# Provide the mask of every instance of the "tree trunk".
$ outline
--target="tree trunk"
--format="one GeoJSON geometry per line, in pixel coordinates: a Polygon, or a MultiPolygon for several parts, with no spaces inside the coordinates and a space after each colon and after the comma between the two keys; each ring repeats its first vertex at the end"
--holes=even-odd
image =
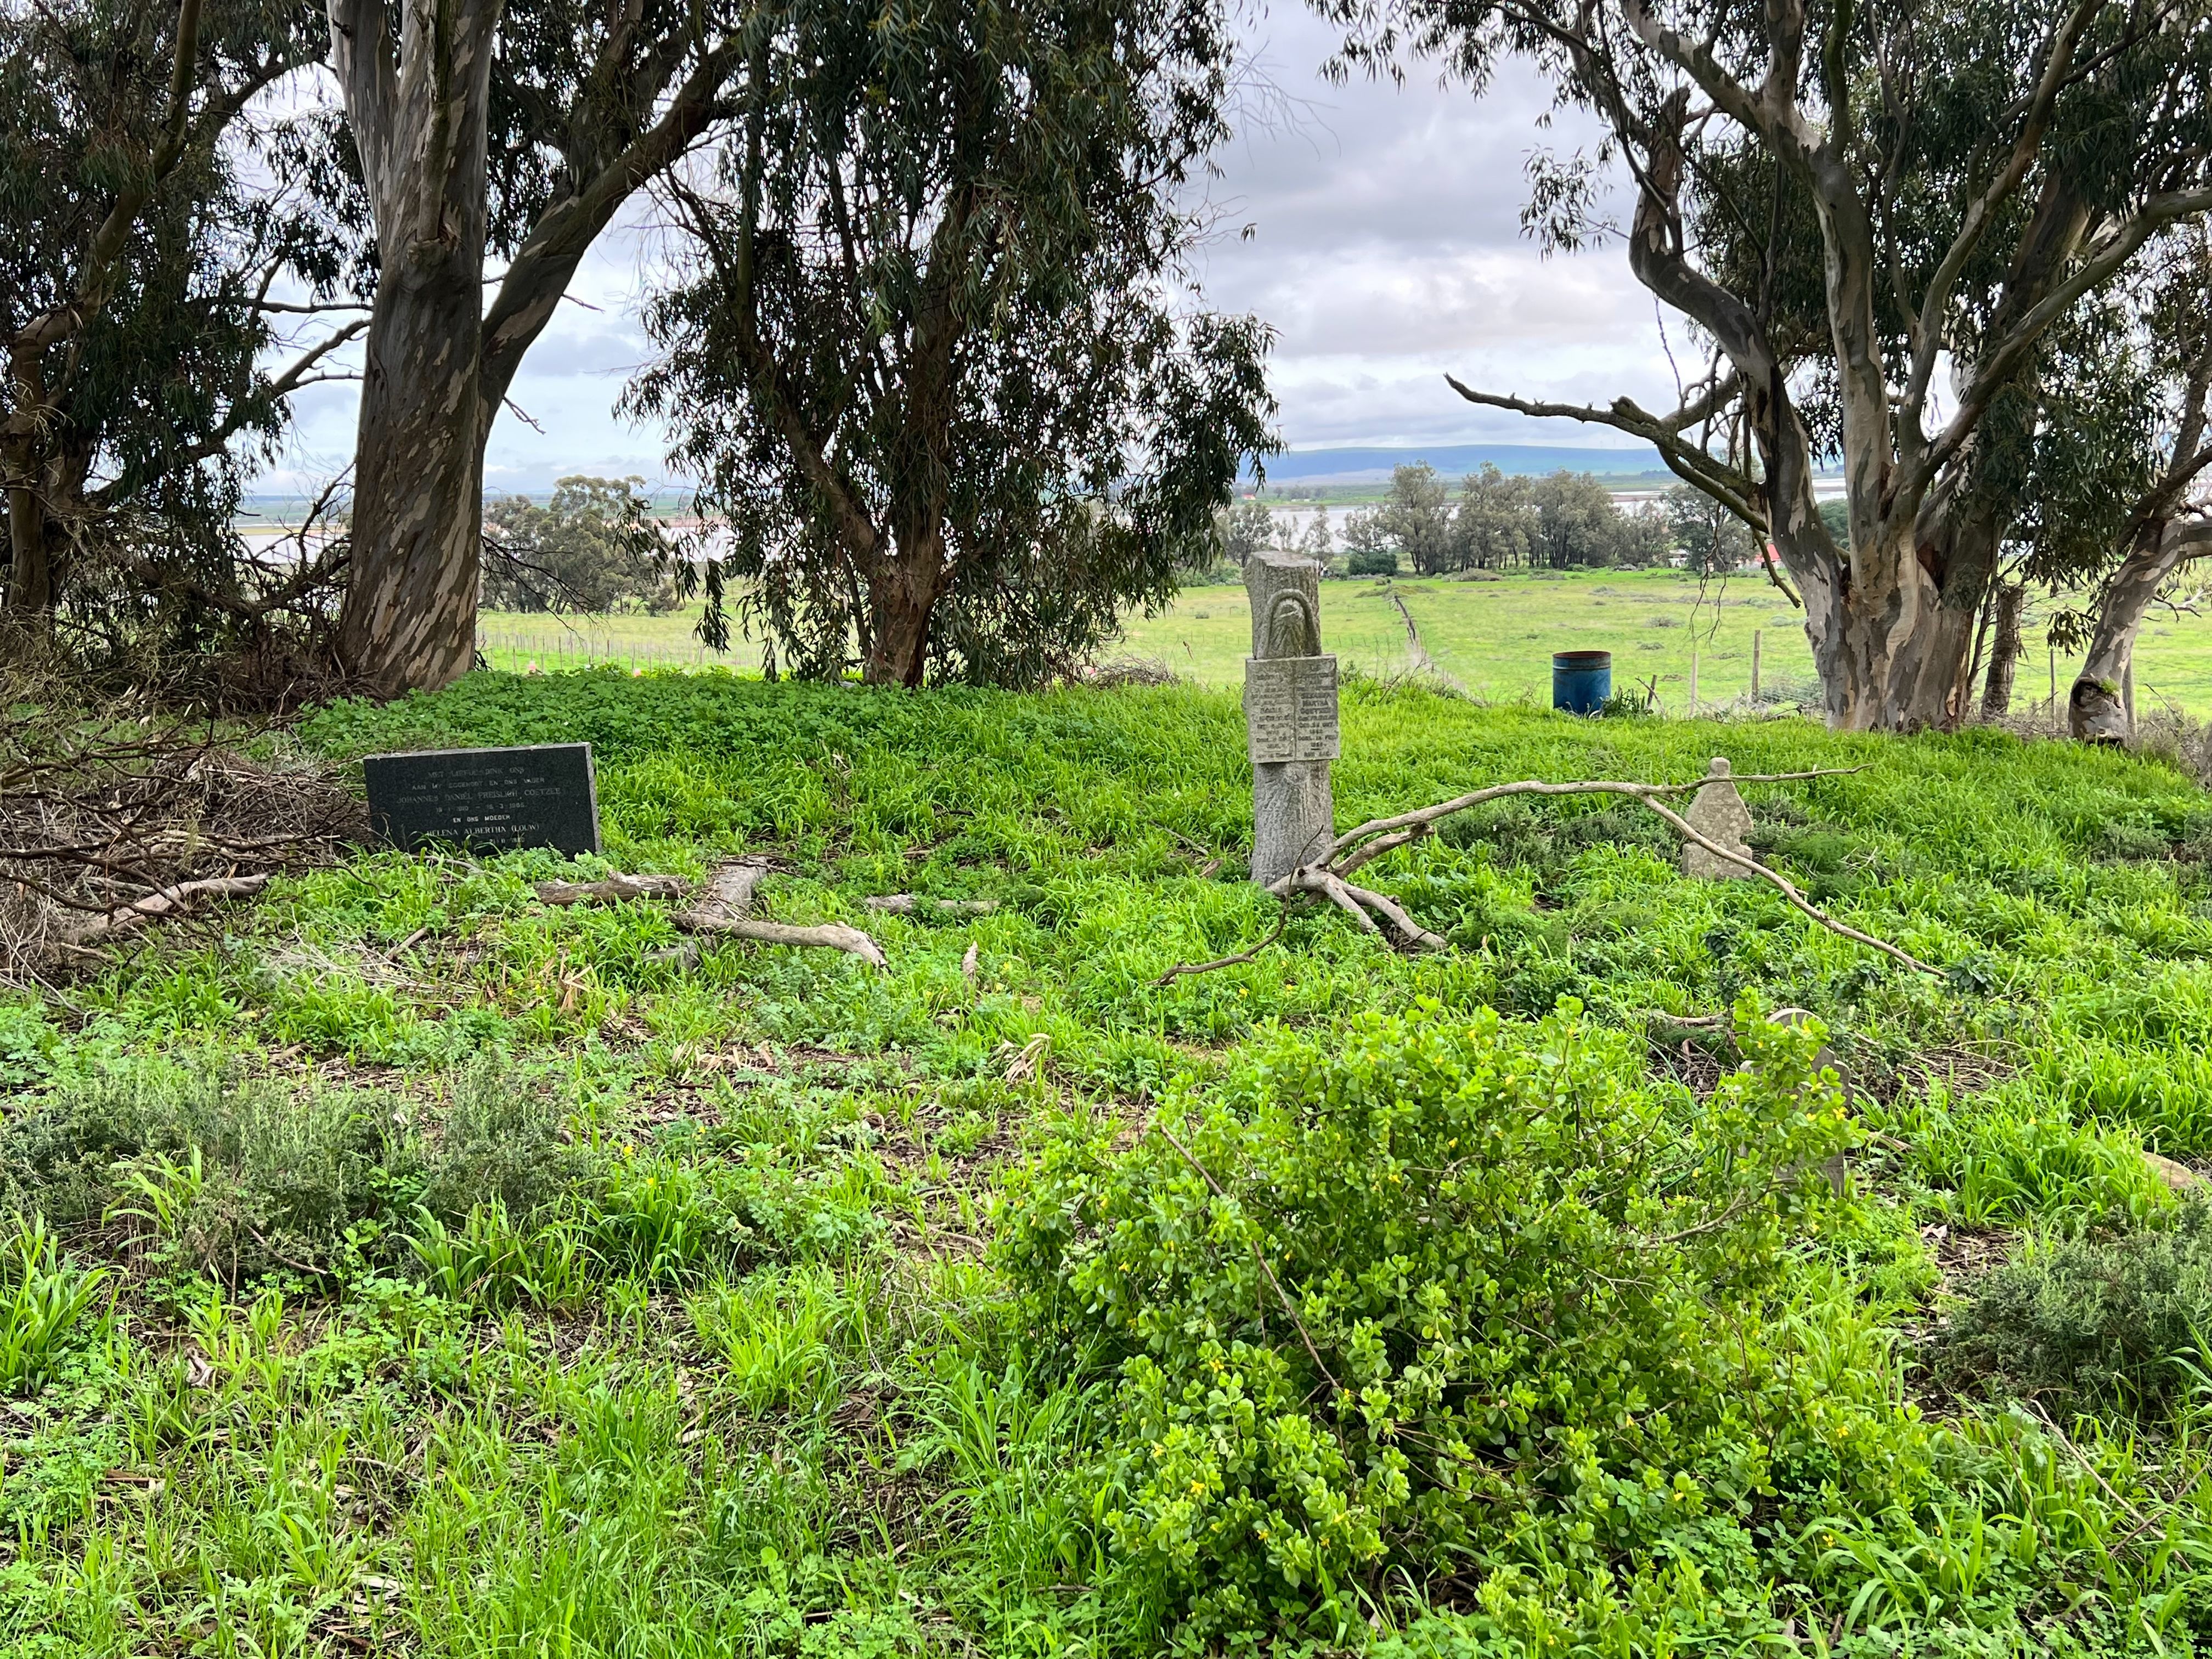
{"type": "Polygon", "coordinates": [[[1808,627],[1826,694],[1828,722],[1833,729],[1893,731],[1954,727],[1966,717],[1971,699],[1970,665],[1976,622],[1991,576],[2002,529],[1994,511],[1977,503],[1953,512],[1936,503],[1900,539],[1906,544],[1851,563],[1873,572],[1894,574],[1894,580],[1856,588],[1807,581],[1808,627]]]}
{"type": "Polygon", "coordinates": [[[40,492],[33,483],[18,483],[8,490],[8,533],[11,563],[4,599],[5,619],[21,624],[32,623],[52,611],[54,595],[45,512],[40,492]]]}
{"type": "Polygon", "coordinates": [[[2001,585],[1996,592],[1991,647],[1981,708],[1984,720],[1999,720],[2009,712],[2017,663],[2021,655],[2022,617],[2026,597],[2024,582],[2001,585]]]}
{"type": "Polygon", "coordinates": [[[341,659],[379,697],[445,685],[467,672],[473,663],[481,556],[483,437],[489,423],[481,399],[481,244],[411,249],[410,268],[380,280],[370,329],[360,416],[349,580],[337,634],[341,659]]]}
{"type": "Polygon", "coordinates": [[[501,0],[453,0],[404,8],[396,55],[383,6],[367,0],[330,0],[333,58],[373,210],[380,265],[368,331],[357,442],[347,586],[336,644],[343,665],[379,697],[445,685],[472,665],[481,554],[482,452],[489,425],[481,374],[489,82],[501,0]]]}
{"type": "Polygon", "coordinates": [[[864,683],[915,689],[922,684],[927,664],[931,618],[942,582],[943,529],[936,523],[893,539],[888,554],[867,576],[869,633],[863,660],[864,683]]]}
{"type": "Polygon", "coordinates": [[[2212,526],[2154,519],[2140,526],[2130,550],[2106,588],[2087,655],[2070,690],[2068,713],[2069,733],[2075,738],[2100,744],[2124,744],[2131,734],[2125,689],[2131,678],[2133,647],[2142,620],[2163,586],[2185,558],[2212,550],[2212,526]]]}

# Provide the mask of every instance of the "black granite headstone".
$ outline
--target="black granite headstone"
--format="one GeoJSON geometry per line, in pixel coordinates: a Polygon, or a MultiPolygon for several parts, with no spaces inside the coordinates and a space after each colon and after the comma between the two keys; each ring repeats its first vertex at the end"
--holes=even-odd
{"type": "Polygon", "coordinates": [[[373,823],[386,840],[411,850],[435,842],[483,850],[543,846],[571,854],[600,851],[595,784],[589,743],[388,754],[366,757],[363,764],[373,823]]]}

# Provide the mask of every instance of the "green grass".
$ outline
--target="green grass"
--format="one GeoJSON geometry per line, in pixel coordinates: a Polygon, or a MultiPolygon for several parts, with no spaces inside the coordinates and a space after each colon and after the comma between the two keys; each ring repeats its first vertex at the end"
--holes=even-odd
{"type": "MultiPolygon", "coordinates": [[[[1741,575],[1704,582],[1676,571],[1592,571],[1541,575],[1519,572],[1494,581],[1412,579],[1332,580],[1322,588],[1323,642],[1349,668],[1377,678],[1403,674],[1411,665],[1401,599],[1433,663],[1480,701],[1549,704],[1551,654],[1558,649],[1611,650],[1617,692],[1654,690],[1659,709],[1679,716],[1688,710],[1693,647],[1699,709],[1735,705],[1749,696],[1753,635],[1759,635],[1762,700],[1818,703],[1817,684],[1800,611],[1764,579],[1741,575]]],[[[592,659],[635,667],[713,660],[698,648],[689,615],[575,619],[486,614],[481,629],[494,667],[554,671],[592,659]]],[[[1156,661],[1206,686],[1237,686],[1249,644],[1249,607],[1241,585],[1189,586],[1160,616],[1128,617],[1122,652],[1156,661]]],[[[2158,614],[2148,622],[2136,651],[2137,707],[2145,715],[2170,705],[2201,720],[2212,716],[2212,616],[2158,614]]],[[[2028,657],[2017,667],[2015,711],[2049,706],[2053,665],[2063,698],[2081,659],[2048,652],[2042,634],[2051,602],[2039,598],[2028,616],[2028,657]]],[[[740,641],[729,659],[743,669],[755,666],[758,650],[740,641]]]]}
{"type": "MultiPolygon", "coordinates": [[[[305,736],[331,754],[565,738],[594,744],[609,866],[696,875],[731,853],[772,854],[769,915],[868,926],[891,963],[726,942],[685,965],[664,907],[545,908],[529,884],[572,866],[541,852],[471,859],[375,853],[283,879],[211,927],[164,930],[71,985],[66,1006],[0,1000],[0,1200],[33,1219],[0,1255],[0,1654],[1152,1654],[1200,1637],[1120,1513],[1116,1382],[1024,1315],[998,1236],[1042,1149],[1087,1123],[1109,1145],[1157,1110],[1211,1110],[1340,1050],[1363,1015],[1497,1011],[1512,1042],[1540,1048],[1562,998],[1581,1003],[1609,1068],[1595,1083],[1662,1124],[1700,1105],[1737,1054],[1708,1017],[1742,997],[1814,1012],[1858,1087],[1850,1198],[1771,1243],[1773,1275],[1686,1333],[1708,1378],[1754,1366],[1762,1385],[1717,1405],[1656,1492],[1608,1463],[1487,1506],[1456,1560],[1341,1586],[1322,1625],[1256,1623],[1293,1648],[1429,1656],[1520,1653],[2184,1654],[2212,1644],[2212,1491],[2202,1349],[2129,1358],[2172,1379],[2153,1410],[2058,1399],[2064,1437],[1986,1367],[1958,1382],[1922,1362],[1972,1271],[2033,1240],[2136,1238],[2177,1214],[2140,1151],[2212,1160],[2212,811],[2193,782],[2154,762],[1981,732],[1896,739],[1832,735],[1805,721],[1580,720],[1353,679],[1335,782],[1341,823],[1515,776],[1689,778],[1722,752],[1741,771],[1863,769],[1749,792],[1765,849],[1827,906],[1948,970],[1921,978],[1810,924],[1761,887],[1684,880],[1654,822],[1590,802],[1507,807],[1370,867],[1452,951],[1407,959],[1316,910],[1247,963],[1159,987],[1165,968],[1257,944],[1277,907],[1235,877],[1250,805],[1235,696],[1202,688],[907,694],[609,671],[474,677],[444,694],[317,714],[305,736]],[[947,921],[869,913],[861,898],[896,891],[997,900],[994,913],[947,921]]],[[[1610,586],[1642,617],[1672,578],[1440,586],[1409,604],[1498,605],[1610,586]]],[[[1233,657],[1239,591],[1194,590],[1233,657]]]]}

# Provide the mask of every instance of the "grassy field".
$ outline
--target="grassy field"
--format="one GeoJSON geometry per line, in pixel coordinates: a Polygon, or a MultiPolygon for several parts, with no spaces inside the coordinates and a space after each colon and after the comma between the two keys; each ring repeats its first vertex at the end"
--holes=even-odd
{"type": "MultiPolygon", "coordinates": [[[[1494,582],[1407,580],[1331,581],[1322,591],[1324,643],[1350,667],[1377,678],[1406,673],[1412,661],[1405,617],[1408,613],[1433,664],[1480,701],[1548,704],[1552,652],[1598,647],[1613,652],[1616,691],[1650,690],[1661,711],[1687,714],[1693,650],[1699,711],[1748,699],[1754,633],[1759,636],[1763,702],[1818,702],[1802,618],[1782,593],[1761,580],[1740,576],[1706,583],[1669,571],[1513,574],[1494,582]]],[[[689,617],[592,618],[566,627],[556,618],[486,615],[482,629],[495,667],[555,669],[585,660],[611,660],[632,666],[702,661],[689,617]]],[[[1249,641],[1249,608],[1241,585],[1189,587],[1162,616],[1128,619],[1124,652],[1159,662],[1201,685],[1237,685],[1249,641]]],[[[2170,704],[2201,720],[2212,716],[2212,616],[2154,616],[2137,647],[2137,702],[2145,713],[2170,704]]],[[[2031,607],[2029,658],[2018,667],[2016,708],[2048,708],[2053,659],[2041,641],[2041,610],[2031,607]]],[[[2079,658],[2056,657],[2058,692],[2064,696],[2079,658]]],[[[740,645],[732,659],[750,668],[757,653],[740,645]]]]}
{"type": "Polygon", "coordinates": [[[1812,924],[1763,885],[1686,880],[1656,819],[1589,800],[1502,807],[1367,868],[1452,948],[1403,957],[1324,908],[1291,916],[1236,876],[1251,810],[1234,695],[1193,687],[909,695],[610,671],[474,677],[437,696],[319,713],[302,736],[320,754],[587,738],[598,754],[606,860],[360,854],[91,964],[56,1001],[0,994],[0,1178],[14,1220],[0,1274],[0,1656],[901,1656],[1371,1653],[1389,1659],[1571,1655],[2181,1656],[2212,1649],[2212,1207],[2178,1200],[2143,1152],[2212,1164],[2212,810],[2193,781],[2154,762],[1982,732],[1900,739],[1840,737],[1800,720],[1576,720],[1369,681],[1347,690],[1336,801],[1343,823],[1508,777],[1687,779],[1722,751],[1743,772],[1857,769],[1748,789],[1761,848],[1825,906],[1941,967],[1923,977],[1812,924]],[[738,854],[772,858],[767,915],[869,927],[890,961],[683,936],[662,904],[551,908],[532,883],[613,866],[694,876],[738,854]],[[894,892],[992,902],[988,914],[882,915],[862,900],[894,892]],[[1170,966],[1244,950],[1251,959],[1162,985],[1170,966]]]}

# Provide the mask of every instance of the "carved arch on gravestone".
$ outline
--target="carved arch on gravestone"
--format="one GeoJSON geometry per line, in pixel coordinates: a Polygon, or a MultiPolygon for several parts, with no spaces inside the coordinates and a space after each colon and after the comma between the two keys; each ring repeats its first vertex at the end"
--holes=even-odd
{"type": "Polygon", "coordinates": [[[1279,595],[1270,610],[1267,633],[1267,655],[1272,658],[1317,656],[1322,654],[1318,620],[1314,605],[1304,593],[1288,592],[1279,595]]]}

